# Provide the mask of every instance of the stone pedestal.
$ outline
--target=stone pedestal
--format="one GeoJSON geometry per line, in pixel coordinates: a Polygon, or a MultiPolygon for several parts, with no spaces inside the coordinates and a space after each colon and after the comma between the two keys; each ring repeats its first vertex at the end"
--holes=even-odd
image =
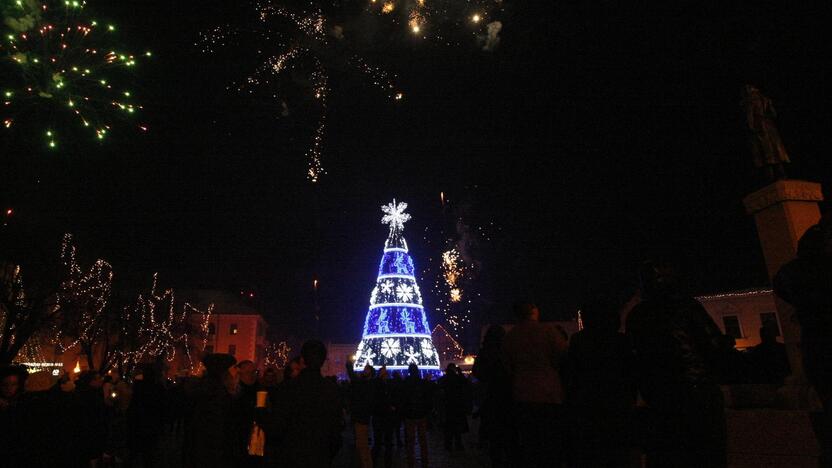
{"type": "MultiPolygon", "coordinates": [[[[748,213],[754,217],[769,276],[772,279],[780,268],[795,257],[799,240],[808,228],[818,223],[821,216],[818,203],[823,200],[821,184],[797,180],[779,180],[747,196],[743,201],[748,213]]],[[[799,327],[792,317],[794,312],[790,305],[776,297],[776,302],[783,336],[793,373],[791,381],[797,387],[790,389],[795,393],[790,399],[793,406],[806,407],[805,381],[799,347],[799,327]]]]}
{"type": "Polygon", "coordinates": [[[817,183],[795,180],[779,180],[745,197],[743,201],[748,213],[754,216],[770,279],[774,276],[781,266],[794,258],[799,240],[809,227],[819,222],[821,216],[818,203],[823,200],[821,185],[817,183]]]}

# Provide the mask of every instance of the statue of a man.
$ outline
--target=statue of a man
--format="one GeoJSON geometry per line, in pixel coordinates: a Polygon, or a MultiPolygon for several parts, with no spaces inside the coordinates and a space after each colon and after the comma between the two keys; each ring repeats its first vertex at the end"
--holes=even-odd
{"type": "Polygon", "coordinates": [[[749,142],[754,160],[755,167],[764,167],[769,180],[784,179],[785,175],[784,164],[789,163],[790,159],[783,144],[774,120],[776,116],[776,112],[771,100],[765,96],[753,85],[745,84],[742,90],[742,105],[746,113],[747,128],[749,133],[749,142]]]}

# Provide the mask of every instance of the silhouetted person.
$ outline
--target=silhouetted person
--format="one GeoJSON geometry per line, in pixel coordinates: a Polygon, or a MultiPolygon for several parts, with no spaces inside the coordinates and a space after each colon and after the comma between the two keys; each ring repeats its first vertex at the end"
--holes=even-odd
{"type": "Polygon", "coordinates": [[[341,433],[343,424],[342,411],[337,384],[321,376],[321,368],[327,356],[327,350],[321,341],[311,340],[303,344],[301,351],[301,370],[297,377],[287,382],[276,409],[276,427],[280,432],[282,466],[293,468],[322,468],[330,466],[341,445],[341,433]]]}
{"type": "Polygon", "coordinates": [[[415,468],[415,445],[418,439],[420,449],[421,463],[422,468],[427,468],[429,464],[429,454],[427,438],[428,418],[433,408],[433,394],[431,384],[422,378],[417,365],[412,363],[408,368],[408,375],[403,385],[403,414],[405,424],[408,468],[415,468]]]}
{"type": "Polygon", "coordinates": [[[350,418],[353,426],[356,450],[361,468],[372,468],[373,462],[369,445],[369,436],[374,400],[375,381],[373,381],[374,369],[371,364],[366,365],[361,373],[356,374],[353,368],[354,360],[349,359],[345,366],[350,380],[349,395],[349,402],[350,418]]]}
{"type": "Polygon", "coordinates": [[[248,455],[248,446],[256,415],[257,393],[261,388],[258,382],[258,372],[254,363],[250,360],[243,360],[236,365],[238,382],[236,392],[233,398],[233,411],[236,437],[235,442],[235,459],[238,466],[242,468],[257,467],[263,463],[263,457],[248,455]]]}
{"type": "Polygon", "coordinates": [[[402,428],[404,420],[404,380],[400,373],[393,373],[391,381],[391,396],[395,410],[394,411],[394,433],[396,441],[396,446],[400,448],[404,446],[404,443],[402,437],[402,428]]]}
{"type": "Polygon", "coordinates": [[[21,405],[25,382],[28,374],[24,367],[12,365],[0,368],[0,457],[1,463],[5,463],[11,466],[22,463],[26,456],[18,427],[21,420],[25,418],[21,405]]]}
{"type": "Polygon", "coordinates": [[[652,414],[649,430],[655,435],[647,449],[649,467],[718,467],[726,465],[726,435],[723,396],[715,378],[714,364],[720,357],[721,332],[699,302],[682,292],[674,271],[668,264],[644,263],[640,272],[642,301],[630,311],[625,330],[635,349],[638,387],[652,414]]]}
{"type": "Polygon", "coordinates": [[[762,383],[767,384],[782,385],[785,379],[791,372],[784,344],[777,342],[777,330],[775,326],[769,325],[760,328],[761,343],[751,348],[748,352],[749,359],[753,367],[754,375],[754,383],[762,383]]]}
{"type": "Polygon", "coordinates": [[[284,373],[283,380],[285,382],[297,378],[300,373],[301,369],[302,371],[301,357],[297,356],[289,361],[284,369],[284,373]]]}
{"type": "Polygon", "coordinates": [[[378,458],[383,448],[384,451],[384,467],[392,468],[392,449],[396,419],[396,410],[393,389],[393,385],[386,367],[382,366],[379,371],[378,376],[374,381],[374,397],[372,414],[373,440],[372,456],[374,465],[379,465],[378,458]]]}
{"type": "Polygon", "coordinates": [[[568,369],[566,385],[568,406],[572,427],[569,432],[573,441],[571,453],[574,467],[627,467],[636,391],[633,367],[633,353],[627,338],[619,332],[620,322],[617,304],[605,298],[596,298],[583,304],[581,310],[584,329],[572,336],[565,365],[568,369]]]}
{"type": "Polygon", "coordinates": [[[208,354],[203,359],[205,373],[188,393],[191,404],[186,426],[184,453],[186,468],[222,467],[226,468],[234,466],[235,444],[236,436],[232,406],[232,394],[236,386],[236,375],[235,358],[228,354],[208,354]]]}
{"type": "Polygon", "coordinates": [[[503,343],[506,333],[503,327],[499,325],[492,325],[487,330],[480,350],[473,365],[472,374],[485,385],[485,397],[479,409],[481,419],[480,428],[480,433],[487,445],[490,458],[493,466],[498,468],[504,466],[508,463],[508,448],[513,445],[511,439],[514,433],[510,424],[510,416],[512,396],[511,377],[509,373],[508,360],[503,349],[503,343]]]}
{"type": "Polygon", "coordinates": [[[60,398],[52,389],[57,379],[52,377],[48,371],[39,371],[28,375],[24,384],[24,390],[16,406],[16,417],[11,426],[12,434],[0,427],[0,439],[4,439],[0,444],[0,452],[7,457],[6,461],[0,459],[0,466],[15,466],[35,468],[49,468],[65,466],[71,458],[67,457],[66,445],[71,441],[71,435],[75,428],[75,421],[68,418],[68,402],[60,398]],[[6,442],[14,442],[18,447],[5,447],[6,442]],[[11,462],[18,455],[23,456],[11,462]],[[48,444],[43,442],[49,440],[48,444]]]}
{"type": "Polygon", "coordinates": [[[807,380],[813,385],[824,407],[820,430],[823,453],[824,463],[832,466],[832,341],[830,337],[832,333],[832,215],[826,213],[819,224],[810,228],[799,241],[796,259],[783,266],[774,279],[774,289],[776,294],[795,308],[795,316],[801,329],[800,338],[803,365],[807,380]]]}
{"type": "Polygon", "coordinates": [[[468,432],[469,428],[467,417],[471,410],[472,402],[472,395],[469,383],[455,364],[451,363],[446,367],[445,375],[439,379],[438,384],[442,392],[444,399],[443,416],[444,424],[443,428],[445,449],[449,451],[455,450],[463,450],[462,434],[468,432]]]}
{"type": "Polygon", "coordinates": [[[540,311],[534,304],[522,303],[514,306],[515,316],[519,321],[506,336],[504,346],[512,378],[512,392],[514,403],[514,413],[518,442],[513,458],[522,467],[558,467],[563,459],[564,416],[562,407],[564,392],[559,372],[560,361],[567,349],[567,344],[560,333],[553,328],[539,323],[540,311]]]}
{"type": "Polygon", "coordinates": [[[274,367],[266,368],[260,380],[260,385],[264,390],[270,391],[275,388],[276,388],[279,383],[279,376],[277,371],[274,367]]]}
{"type": "Polygon", "coordinates": [[[103,453],[106,440],[106,425],[104,400],[102,387],[103,383],[102,377],[95,370],[88,370],[80,373],[75,385],[75,392],[76,408],[75,417],[76,429],[79,433],[78,444],[76,451],[79,466],[87,467],[94,460],[100,459],[103,453]]]}
{"type": "Polygon", "coordinates": [[[152,468],[157,465],[159,437],[165,422],[166,397],[160,374],[152,364],[141,365],[141,378],[134,381],[133,392],[127,412],[128,445],[134,466],[140,466],[144,468],[152,468]]]}
{"type": "Polygon", "coordinates": [[[747,354],[736,349],[736,340],[733,336],[723,335],[718,338],[718,346],[722,351],[722,355],[720,359],[716,360],[714,369],[716,374],[717,382],[721,384],[728,385],[745,384],[752,383],[754,371],[752,365],[747,354]]]}

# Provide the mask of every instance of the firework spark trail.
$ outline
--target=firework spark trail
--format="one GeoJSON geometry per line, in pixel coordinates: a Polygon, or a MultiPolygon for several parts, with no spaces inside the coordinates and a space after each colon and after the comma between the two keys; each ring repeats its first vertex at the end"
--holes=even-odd
{"type": "Polygon", "coordinates": [[[345,58],[341,50],[335,50],[334,43],[343,44],[344,34],[343,27],[332,24],[322,9],[323,4],[310,2],[302,9],[293,9],[271,1],[257,1],[252,4],[256,17],[257,28],[234,24],[212,28],[200,34],[200,40],[197,44],[204,53],[216,53],[219,48],[230,46],[230,38],[247,37],[255,41],[259,64],[253,72],[240,81],[236,88],[238,92],[254,94],[256,90],[269,87],[271,96],[279,106],[283,116],[289,115],[288,107],[283,96],[289,93],[290,88],[309,88],[314,104],[309,106],[311,111],[317,115],[315,126],[306,153],[308,164],[307,179],[314,184],[326,173],[322,162],[327,125],[327,107],[330,90],[329,79],[330,58],[334,55],[366,78],[368,82],[394,100],[402,99],[402,93],[396,92],[389,74],[380,68],[371,65],[360,55],[349,53],[345,58]],[[286,76],[289,71],[306,74],[308,84],[286,76]]]}

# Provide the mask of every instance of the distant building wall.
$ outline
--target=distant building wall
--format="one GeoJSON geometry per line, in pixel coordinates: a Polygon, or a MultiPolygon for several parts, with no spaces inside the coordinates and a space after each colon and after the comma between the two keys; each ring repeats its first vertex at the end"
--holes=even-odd
{"type": "Polygon", "coordinates": [[[358,343],[351,344],[329,343],[327,346],[327,358],[321,370],[323,376],[335,376],[340,380],[345,380],[349,378],[346,371],[346,364],[355,353],[357,349],[358,343]]]}
{"type": "Polygon", "coordinates": [[[207,352],[232,354],[238,361],[249,360],[254,361],[258,368],[262,367],[267,343],[266,338],[267,323],[259,314],[213,314],[209,322],[209,334],[206,347],[207,352]]]}
{"type": "Polygon", "coordinates": [[[775,304],[775,299],[771,289],[750,289],[696,297],[724,333],[733,336],[736,340],[736,348],[743,349],[754,346],[760,343],[759,331],[765,322],[769,322],[776,325],[779,337],[781,329],[780,321],[775,304]]]}

